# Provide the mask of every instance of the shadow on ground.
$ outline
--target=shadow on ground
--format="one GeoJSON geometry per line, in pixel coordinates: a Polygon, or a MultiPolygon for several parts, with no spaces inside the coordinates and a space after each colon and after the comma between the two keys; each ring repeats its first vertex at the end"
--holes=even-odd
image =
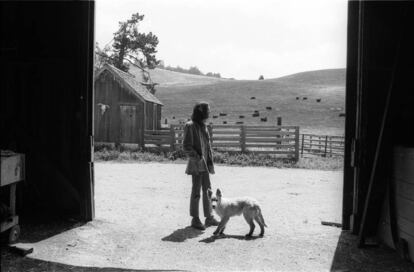
{"type": "Polygon", "coordinates": [[[39,213],[37,213],[30,216],[24,216],[20,222],[21,232],[18,241],[20,243],[36,243],[51,237],[67,231],[74,228],[80,227],[86,224],[85,222],[80,222],[79,219],[64,219],[57,217],[52,217],[51,215],[39,213]]]}
{"type": "Polygon", "coordinates": [[[127,269],[111,267],[89,267],[68,265],[64,264],[34,259],[27,257],[22,257],[18,255],[13,253],[6,247],[1,247],[1,272],[15,272],[28,271],[39,272],[43,271],[54,272],[125,272],[148,271],[184,271],[182,270],[143,270],[127,269]]]}
{"type": "Polygon", "coordinates": [[[261,236],[254,236],[236,235],[230,235],[222,234],[224,235],[216,236],[212,236],[199,241],[200,242],[207,243],[211,243],[217,241],[215,240],[224,239],[228,239],[247,240],[254,240],[260,238],[264,238],[261,236]]]}
{"type": "Polygon", "coordinates": [[[167,236],[161,239],[162,241],[177,242],[184,242],[185,240],[195,238],[203,234],[203,231],[195,229],[190,226],[187,226],[187,227],[175,230],[174,232],[167,236]]]}
{"type": "Polygon", "coordinates": [[[334,256],[331,267],[331,272],[360,271],[379,271],[387,272],[389,271],[414,272],[414,264],[404,260],[398,255],[396,251],[380,244],[378,247],[360,248],[357,247],[358,241],[358,237],[346,231],[342,231],[338,241],[337,247],[334,256]]]}

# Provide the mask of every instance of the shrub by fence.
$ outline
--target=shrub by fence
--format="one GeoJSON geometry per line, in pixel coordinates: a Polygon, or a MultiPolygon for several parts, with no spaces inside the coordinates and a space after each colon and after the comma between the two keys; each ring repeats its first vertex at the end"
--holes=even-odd
{"type": "MultiPolygon", "coordinates": [[[[208,127],[212,140],[212,145],[213,149],[226,152],[240,152],[244,153],[249,152],[277,155],[277,156],[299,160],[299,127],[295,126],[256,126],[234,125],[209,125],[208,127]]],[[[183,125],[171,125],[169,129],[155,130],[146,130],[144,136],[144,143],[145,147],[154,146],[168,148],[171,150],[181,149],[183,138],[183,125]]]]}
{"type": "Polygon", "coordinates": [[[316,134],[301,134],[300,139],[301,137],[300,144],[300,152],[302,157],[307,154],[323,156],[325,157],[330,156],[344,156],[344,137],[342,136],[314,135],[316,134]]]}

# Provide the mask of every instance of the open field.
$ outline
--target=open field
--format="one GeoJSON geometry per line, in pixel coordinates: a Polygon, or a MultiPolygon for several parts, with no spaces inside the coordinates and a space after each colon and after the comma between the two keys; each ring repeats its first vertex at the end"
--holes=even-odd
{"type": "MultiPolygon", "coordinates": [[[[201,84],[197,85],[189,79],[190,84],[186,84],[186,80],[181,78],[182,83],[168,84],[168,80],[158,86],[156,94],[165,105],[162,112],[162,124],[167,117],[168,122],[177,123],[179,119],[188,120],[193,106],[196,101],[204,100],[210,102],[212,107],[212,117],[210,121],[216,124],[223,124],[223,120],[230,124],[234,124],[238,121],[242,121],[248,125],[276,125],[278,115],[282,118],[283,125],[301,126],[301,133],[309,133],[335,135],[343,135],[345,118],[338,115],[345,112],[345,69],[326,70],[306,72],[275,79],[259,80],[220,80],[212,78],[200,77],[201,84]],[[252,117],[255,110],[259,111],[260,116],[252,117]],[[267,122],[259,121],[262,117],[267,117],[267,122]],[[228,116],[218,116],[225,112],[228,116]],[[272,107],[271,111],[265,108],[272,107]],[[219,117],[213,119],[214,115],[219,117]],[[320,98],[320,102],[315,101],[320,98]],[[241,114],[245,118],[240,118],[241,114]]],[[[160,79],[164,76],[157,72],[160,79]]],[[[171,72],[164,70],[164,74],[171,72]]]]}
{"type": "Polygon", "coordinates": [[[413,265],[402,261],[394,251],[385,248],[357,249],[355,237],[335,227],[321,225],[321,221],[341,222],[342,184],[342,171],[318,171],[312,170],[217,166],[216,174],[212,176],[213,188],[221,187],[224,196],[253,196],[261,202],[263,215],[268,226],[264,238],[257,238],[257,229],[252,240],[244,238],[249,228],[242,217],[231,218],[226,229],[227,236],[216,239],[212,237],[214,226],[200,232],[191,228],[188,212],[191,178],[184,174],[185,165],[152,163],[95,163],[95,192],[96,220],[83,225],[77,225],[41,235],[47,228],[27,229],[22,233],[21,244],[35,248],[33,253],[23,258],[2,250],[2,271],[131,271],[142,270],[228,271],[414,271],[413,265]]]}

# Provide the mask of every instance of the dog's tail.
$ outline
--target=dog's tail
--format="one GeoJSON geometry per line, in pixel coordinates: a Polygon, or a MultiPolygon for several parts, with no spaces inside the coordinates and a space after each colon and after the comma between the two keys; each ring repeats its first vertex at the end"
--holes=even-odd
{"type": "Polygon", "coordinates": [[[265,222],[261,211],[260,207],[258,207],[258,217],[262,224],[266,227],[268,227],[265,222]]]}

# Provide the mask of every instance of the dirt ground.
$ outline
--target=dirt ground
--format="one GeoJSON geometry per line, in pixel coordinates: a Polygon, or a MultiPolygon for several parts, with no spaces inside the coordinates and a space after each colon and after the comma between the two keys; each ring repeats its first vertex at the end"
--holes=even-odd
{"type": "Polygon", "coordinates": [[[219,187],[225,197],[249,195],[259,200],[268,227],[263,238],[257,238],[258,228],[253,239],[247,239],[243,236],[248,232],[248,226],[242,217],[231,218],[226,231],[226,236],[216,239],[212,237],[214,226],[202,231],[195,230],[190,227],[189,202],[191,179],[184,172],[185,164],[143,163],[97,163],[95,167],[95,190],[96,220],[82,225],[75,225],[60,233],[38,241],[21,243],[20,245],[34,248],[34,252],[25,258],[19,257],[8,250],[2,250],[2,271],[126,271],[147,270],[226,271],[234,270],[313,271],[414,271],[414,266],[401,260],[395,252],[383,247],[362,250],[356,248],[356,237],[333,227],[321,225],[321,221],[341,222],[342,172],[276,168],[216,166],[216,175],[211,176],[213,189],[219,187]]]}

